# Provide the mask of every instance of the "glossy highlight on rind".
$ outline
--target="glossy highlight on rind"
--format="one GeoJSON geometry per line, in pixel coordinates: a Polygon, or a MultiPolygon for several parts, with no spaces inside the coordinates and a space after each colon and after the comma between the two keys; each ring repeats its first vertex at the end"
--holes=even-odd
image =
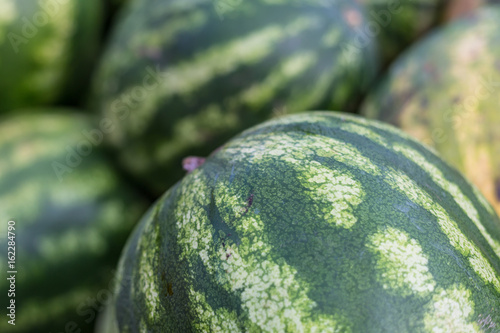
{"type": "Polygon", "coordinates": [[[148,212],[129,239],[121,257],[115,297],[105,320],[118,332],[208,331],[219,332],[428,332],[438,329],[460,332],[496,332],[500,327],[500,257],[496,246],[500,241],[499,219],[463,177],[423,146],[400,131],[381,123],[339,113],[313,112],[274,119],[246,131],[230,141],[166,193],[148,212]],[[443,174],[431,174],[431,166],[443,174]]]}
{"type": "Polygon", "coordinates": [[[500,120],[498,90],[500,86],[500,39],[497,32],[500,27],[500,4],[483,7],[459,20],[450,23],[415,45],[390,67],[388,74],[377,88],[370,94],[362,107],[362,113],[367,116],[394,124],[419,140],[431,146],[448,162],[457,168],[481,190],[484,196],[500,214],[500,120]]]}
{"type": "Polygon", "coordinates": [[[366,22],[362,9],[352,1],[293,0],[289,1],[235,1],[221,13],[220,6],[229,3],[225,0],[175,1],[144,0],[131,3],[116,26],[96,76],[92,101],[101,118],[111,118],[117,127],[110,135],[109,142],[117,149],[121,163],[138,179],[159,195],[183,176],[182,159],[188,156],[205,156],[236,134],[248,127],[278,115],[300,112],[305,109],[316,109],[354,111],[379,69],[375,38],[364,39],[363,45],[351,45],[357,34],[356,29],[366,22]]]}

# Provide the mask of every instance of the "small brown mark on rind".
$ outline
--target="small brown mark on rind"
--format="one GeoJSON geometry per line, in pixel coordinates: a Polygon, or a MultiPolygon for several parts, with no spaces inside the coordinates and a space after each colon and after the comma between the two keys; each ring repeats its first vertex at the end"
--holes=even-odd
{"type": "Polygon", "coordinates": [[[172,296],[173,294],[173,288],[172,283],[167,283],[167,291],[168,295],[172,296]]]}
{"type": "MultiPolygon", "coordinates": [[[[168,282],[165,284],[167,285],[167,289],[165,293],[165,296],[169,295],[172,296],[173,294],[173,290],[172,283],[168,282]]],[[[166,276],[165,272],[162,272],[161,275],[161,279],[162,281],[166,281],[166,276]]]]}
{"type": "Polygon", "coordinates": [[[247,199],[247,208],[246,206],[244,213],[242,214],[244,214],[248,213],[249,209],[252,205],[253,204],[254,194],[252,193],[247,199]]]}

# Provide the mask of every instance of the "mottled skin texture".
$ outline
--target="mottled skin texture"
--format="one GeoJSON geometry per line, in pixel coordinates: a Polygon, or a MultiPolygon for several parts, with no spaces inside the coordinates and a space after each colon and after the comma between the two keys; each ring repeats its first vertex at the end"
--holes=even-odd
{"type": "MultiPolygon", "coordinates": [[[[0,216],[3,228],[0,239],[0,265],[3,269],[0,275],[0,288],[7,293],[7,221],[15,220],[16,248],[16,326],[9,325],[6,320],[0,321],[0,332],[63,332],[67,322],[74,321],[82,332],[92,332],[94,323],[88,313],[89,305],[85,306],[88,297],[96,299],[100,290],[107,289],[120,250],[138,218],[145,210],[147,202],[120,180],[100,149],[95,147],[90,155],[84,156],[81,163],[59,181],[52,167],[54,161],[65,163],[66,147],[74,148],[85,140],[82,131],[93,129],[89,119],[75,114],[70,110],[44,110],[32,110],[46,115],[4,117],[0,126],[0,216]]],[[[5,309],[9,300],[6,295],[2,297],[1,307],[5,309]]]]}
{"type": "MultiPolygon", "coordinates": [[[[374,29],[379,28],[380,32],[376,35],[381,44],[380,50],[386,63],[391,61],[413,42],[423,35],[434,26],[437,22],[442,9],[446,1],[441,0],[360,0],[358,1],[365,4],[368,14],[367,16],[372,25],[368,28],[374,29]]],[[[379,29],[371,31],[376,32],[379,29]]]]}
{"type": "Polygon", "coordinates": [[[362,109],[362,113],[371,118],[375,118],[394,124],[423,142],[435,148],[444,159],[464,173],[483,193],[493,206],[500,213],[500,61],[500,4],[486,8],[450,24],[415,46],[393,64],[388,75],[376,90],[369,96],[362,109]]]}
{"type": "Polygon", "coordinates": [[[397,130],[377,122],[337,113],[317,112],[279,118],[246,131],[232,140],[172,188],[150,209],[129,239],[121,257],[115,298],[104,321],[108,332],[478,332],[498,332],[500,328],[500,230],[498,219],[491,207],[461,175],[420,144],[397,130]]]}
{"type": "Polygon", "coordinates": [[[351,1],[291,0],[287,1],[177,0],[142,0],[130,4],[117,25],[96,77],[93,97],[94,109],[101,111],[100,116],[111,118],[118,127],[109,136],[109,142],[118,150],[120,160],[126,168],[159,195],[183,176],[182,159],[187,156],[204,156],[242,130],[279,114],[293,113],[308,109],[332,109],[348,111],[356,110],[362,96],[378,69],[377,53],[374,38],[370,38],[362,49],[351,54],[351,44],[357,35],[356,30],[364,24],[365,20],[359,7],[351,1]]]}
{"type": "Polygon", "coordinates": [[[49,0],[45,1],[25,0],[0,0],[0,61],[0,113],[8,112],[15,109],[53,104],[57,102],[75,103],[81,98],[88,84],[92,67],[99,46],[102,23],[101,0],[49,0]]]}

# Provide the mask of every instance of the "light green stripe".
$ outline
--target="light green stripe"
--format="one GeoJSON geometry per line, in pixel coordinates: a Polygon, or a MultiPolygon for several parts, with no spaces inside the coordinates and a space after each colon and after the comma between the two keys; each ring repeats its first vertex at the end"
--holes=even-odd
{"type": "MultiPolygon", "coordinates": [[[[47,11],[51,21],[50,27],[45,28],[51,31],[46,35],[51,37],[43,40],[43,44],[36,41],[31,42],[38,44],[38,48],[31,48],[32,57],[41,63],[46,64],[40,70],[34,71],[32,76],[24,82],[30,82],[30,85],[43,87],[48,86],[57,86],[61,85],[65,74],[61,67],[67,65],[68,59],[71,52],[68,48],[71,43],[61,41],[70,41],[75,32],[76,27],[75,22],[77,16],[76,11],[77,1],[63,1],[51,11],[47,11]]],[[[40,7],[38,11],[43,11],[40,7]]]]}
{"type": "Polygon", "coordinates": [[[338,26],[334,27],[324,34],[321,40],[323,46],[327,48],[331,48],[336,46],[340,44],[341,40],[342,36],[343,38],[342,28],[338,26]]]}
{"type": "Polygon", "coordinates": [[[95,255],[100,255],[106,252],[108,242],[99,226],[90,227],[83,229],[71,230],[58,234],[57,237],[53,235],[42,237],[38,237],[39,243],[38,251],[42,258],[43,262],[52,264],[56,264],[68,260],[84,253],[95,255]]]}
{"type": "MultiPolygon", "coordinates": [[[[390,145],[386,139],[372,130],[354,123],[342,123],[340,126],[343,130],[366,137],[388,149],[392,149],[403,154],[406,157],[423,168],[432,179],[438,185],[444,190],[452,195],[457,203],[466,214],[472,220],[493,249],[496,254],[500,256],[500,243],[491,238],[490,234],[486,230],[479,219],[479,215],[473,204],[463,193],[457,185],[450,182],[445,178],[442,172],[422,155],[415,150],[406,145],[398,144],[390,145]]],[[[472,188],[475,196],[480,203],[490,214],[494,214],[494,210],[475,186],[466,180],[472,188]]],[[[383,126],[378,127],[385,130],[383,126]]],[[[416,142],[412,138],[411,142],[416,142]]]]}
{"type": "Polygon", "coordinates": [[[209,206],[210,201],[207,196],[208,190],[205,184],[203,175],[196,169],[186,178],[179,190],[179,199],[175,210],[178,233],[178,242],[182,249],[180,259],[187,259],[199,256],[202,260],[209,273],[213,274],[214,270],[209,257],[212,252],[213,245],[212,238],[214,231],[203,207],[209,206]]]}
{"type": "MultiPolygon", "coordinates": [[[[407,196],[410,200],[419,205],[434,215],[437,219],[442,230],[448,237],[452,246],[468,259],[475,272],[483,279],[485,283],[491,283],[500,292],[500,281],[491,265],[478,248],[472,243],[467,238],[460,230],[454,220],[453,221],[442,206],[432,200],[432,198],[404,173],[392,169],[385,173],[384,181],[388,183],[392,188],[407,196]]],[[[361,169],[370,174],[375,176],[381,173],[377,167],[358,151],[352,156],[352,152],[344,152],[341,156],[335,155],[336,159],[354,168],[361,169]]],[[[255,147],[257,142],[255,142],[246,147],[238,147],[232,154],[239,153],[242,157],[249,153],[253,156],[259,158],[269,149],[264,145],[255,147]]],[[[287,121],[294,123],[301,120],[311,123],[330,120],[319,113],[314,115],[303,114],[288,118],[287,121]]],[[[287,144],[282,135],[276,135],[277,139],[273,141],[273,147],[288,146],[292,147],[301,145],[293,140],[287,144]]],[[[377,124],[379,128],[393,132],[399,136],[402,136],[399,131],[383,124],[377,124]]],[[[367,120],[360,119],[349,116],[345,116],[346,119],[353,120],[360,124],[369,125],[367,120]]],[[[304,140],[304,147],[300,148],[304,151],[304,159],[308,154],[308,147],[311,143],[304,140]]],[[[279,124],[284,122],[278,119],[270,122],[260,128],[267,127],[271,123],[279,124]]],[[[324,147],[310,152],[321,156],[321,151],[325,149],[324,147]]],[[[330,150],[337,150],[336,144],[332,143],[332,145],[328,146],[330,150]]],[[[250,138],[244,138],[241,140],[250,140],[258,134],[250,138]]],[[[262,137],[259,142],[265,142],[262,137]]]]}
{"type": "Polygon", "coordinates": [[[492,206],[486,199],[484,196],[476,186],[477,185],[472,184],[467,178],[466,180],[467,182],[472,189],[473,192],[476,198],[481,204],[484,209],[489,213],[492,215],[494,215],[496,214],[492,206]]]}
{"type": "Polygon", "coordinates": [[[324,72],[318,75],[314,80],[315,82],[310,84],[306,87],[301,87],[300,90],[295,90],[293,94],[289,100],[287,107],[291,109],[292,112],[298,112],[309,109],[314,106],[318,105],[318,102],[325,96],[330,93],[330,87],[332,82],[334,82],[341,72],[337,67],[333,66],[331,72],[324,72]]]}
{"type": "Polygon", "coordinates": [[[295,159],[310,159],[316,156],[327,157],[331,157],[338,161],[362,170],[373,175],[379,175],[381,170],[368,158],[361,154],[359,150],[352,145],[340,140],[320,135],[316,135],[310,134],[300,141],[293,137],[285,133],[276,133],[271,137],[266,134],[260,134],[233,140],[230,147],[225,148],[223,152],[233,161],[237,162],[249,159],[253,162],[261,160],[265,157],[269,157],[273,155],[278,156],[285,153],[285,146],[287,154],[291,154],[295,159]]]}
{"type": "Polygon", "coordinates": [[[488,243],[500,258],[500,243],[492,238],[479,219],[479,215],[473,204],[463,193],[457,185],[448,181],[440,170],[426,159],[426,158],[417,151],[408,146],[396,143],[394,146],[394,150],[401,153],[406,157],[421,167],[433,180],[433,181],[445,191],[451,195],[462,210],[474,223],[488,243]]]}
{"type": "MultiPolygon", "coordinates": [[[[463,193],[458,186],[448,181],[439,169],[433,165],[422,155],[408,146],[396,143],[392,146],[394,150],[401,153],[425,170],[437,185],[453,196],[456,202],[467,215],[471,219],[492,248],[496,254],[500,256],[500,243],[492,238],[479,220],[479,214],[472,203],[463,193]]],[[[495,275],[489,263],[485,264],[486,260],[479,252],[475,246],[478,258],[470,258],[470,260],[478,263],[478,267],[474,267],[475,271],[488,281],[493,283],[497,289],[500,288],[500,281],[496,278],[490,278],[495,275]]],[[[342,128],[351,132],[367,136],[374,141],[391,150],[391,147],[385,138],[368,129],[363,131],[362,127],[350,124],[341,124],[342,128]]],[[[389,131],[401,136],[398,131],[388,126],[376,123],[378,128],[386,131],[389,127],[389,131]]],[[[439,210],[439,214],[434,214],[439,219],[445,217],[449,217],[441,206],[436,204],[439,210]]],[[[453,232],[460,232],[454,221],[450,221],[451,225],[458,229],[453,232]]],[[[424,191],[420,190],[415,183],[415,187],[420,192],[428,196],[424,191]]],[[[468,252],[462,249],[461,252],[463,254],[468,252]]],[[[359,123],[367,122],[360,119],[359,123]]],[[[411,139],[408,135],[406,139],[411,139]]],[[[410,141],[416,141],[412,138],[410,141]]],[[[441,224],[442,229],[445,226],[441,224]]]]}
{"type": "Polygon", "coordinates": [[[462,286],[457,287],[444,290],[438,290],[433,296],[432,300],[427,307],[427,312],[424,318],[425,327],[427,332],[445,332],[464,333],[483,332],[475,322],[470,322],[470,319],[474,313],[474,303],[471,299],[471,291],[462,286]]]}
{"type": "Polygon", "coordinates": [[[39,202],[38,198],[43,189],[43,185],[35,182],[26,182],[19,184],[8,193],[0,197],[0,218],[5,221],[12,219],[20,219],[20,213],[25,221],[23,221],[26,225],[31,224],[30,222],[34,221],[40,213],[41,207],[30,207],[26,210],[26,202],[33,203],[39,202]]]}
{"type": "Polygon", "coordinates": [[[237,247],[228,245],[225,249],[221,244],[217,254],[222,265],[223,276],[231,291],[237,291],[241,292],[242,307],[247,311],[251,322],[261,331],[268,332],[280,332],[291,331],[298,332],[323,331],[327,328],[334,329],[340,329],[346,321],[339,316],[325,317],[318,321],[311,313],[312,309],[316,307],[316,303],[308,298],[309,287],[304,281],[300,281],[294,268],[285,263],[276,264],[270,255],[274,249],[267,243],[264,231],[264,224],[259,215],[251,214],[243,214],[243,204],[246,200],[238,195],[238,190],[226,181],[217,183],[215,194],[217,205],[224,221],[233,221],[236,213],[238,217],[238,223],[231,224],[236,230],[240,236],[242,241],[237,247]],[[227,206],[234,208],[231,214],[223,214],[227,206]],[[231,257],[227,258],[227,253],[231,253],[231,257]],[[237,203],[234,207],[231,203],[237,203]]]}
{"type": "MultiPolygon", "coordinates": [[[[241,125],[240,121],[236,113],[221,109],[217,104],[210,104],[204,109],[194,114],[186,116],[181,119],[175,124],[173,129],[174,133],[170,139],[160,143],[153,153],[154,154],[153,163],[157,163],[157,161],[168,161],[183,152],[188,148],[205,144],[204,131],[215,133],[219,131],[229,131],[236,128],[241,125]]],[[[131,163],[137,162],[138,165],[146,163],[147,157],[139,160],[137,159],[131,163]]]]}
{"type": "Polygon", "coordinates": [[[354,213],[355,207],[360,204],[363,200],[365,193],[360,182],[347,172],[335,170],[322,166],[319,162],[306,160],[302,161],[285,157],[286,161],[294,165],[294,168],[299,171],[298,177],[309,191],[307,193],[312,197],[314,204],[320,212],[320,216],[328,223],[348,229],[352,227],[358,220],[354,213]]]}
{"type": "Polygon", "coordinates": [[[157,269],[158,265],[155,261],[157,257],[158,248],[153,240],[158,237],[159,225],[150,219],[143,230],[142,236],[137,244],[136,253],[140,253],[139,262],[137,269],[139,291],[135,289],[136,284],[132,284],[132,295],[136,294],[136,299],[143,299],[146,305],[146,314],[149,320],[157,323],[161,321],[161,318],[157,315],[160,313],[159,308],[160,293],[159,288],[160,283],[156,278],[158,275],[157,269]]]}
{"type": "MultiPolygon", "coordinates": [[[[424,156],[414,149],[406,145],[397,143],[390,146],[386,139],[368,128],[351,123],[342,123],[341,128],[352,133],[361,135],[367,137],[388,149],[393,149],[423,168],[436,184],[453,197],[462,210],[474,223],[498,256],[500,257],[500,243],[492,238],[479,219],[479,215],[473,204],[463,193],[457,185],[447,180],[439,169],[427,160],[424,156]]],[[[486,208],[488,212],[493,213],[493,209],[475,187],[471,185],[475,195],[482,205],[486,208]]]]}
{"type": "Polygon", "coordinates": [[[186,13],[187,15],[178,15],[180,16],[170,15],[166,18],[162,17],[163,21],[164,19],[166,24],[158,26],[156,24],[154,32],[150,31],[146,36],[143,34],[134,34],[133,39],[130,44],[133,49],[142,50],[146,47],[161,49],[168,45],[184,32],[193,31],[205,25],[209,18],[205,10],[198,9],[200,10],[192,10],[186,13]]]}
{"type": "MultiPolygon", "coordinates": [[[[314,330],[323,331],[341,326],[335,318],[311,316],[311,310],[317,305],[307,297],[308,287],[303,281],[299,281],[293,268],[286,264],[276,264],[268,254],[272,252],[272,247],[265,242],[264,225],[257,214],[243,214],[247,199],[238,196],[236,189],[223,180],[217,183],[214,194],[222,219],[233,226],[241,237],[241,244],[234,246],[228,240],[225,245],[212,243],[213,230],[204,209],[208,202],[204,175],[197,169],[189,177],[189,181],[183,184],[179,204],[176,210],[177,222],[179,229],[179,243],[182,247],[182,258],[188,259],[200,257],[210,274],[215,274],[219,282],[230,292],[239,294],[243,308],[249,317],[248,329],[266,332],[288,331],[305,332],[314,330]],[[231,224],[235,216],[238,217],[238,224],[231,224]]],[[[192,297],[196,297],[197,303],[196,312],[215,313],[203,300],[204,295],[192,292],[192,297]]],[[[233,313],[225,313],[228,317],[233,318],[233,313]]]]}
{"type": "Polygon", "coordinates": [[[238,326],[238,316],[236,312],[221,308],[214,310],[207,302],[204,294],[196,291],[191,287],[189,290],[189,295],[190,305],[196,315],[194,318],[193,325],[196,330],[200,332],[229,333],[237,333],[241,332],[238,326]]]}
{"type": "MultiPolygon", "coordinates": [[[[17,15],[17,12],[15,6],[15,2],[12,0],[2,0],[0,3],[0,44],[4,42],[8,31],[4,29],[9,26],[15,19],[17,15]]],[[[1,57],[0,59],[0,65],[1,63],[1,57]]]]}
{"type": "Polygon", "coordinates": [[[278,69],[273,72],[271,72],[263,82],[250,86],[247,90],[243,91],[241,97],[242,102],[254,109],[258,109],[271,101],[276,95],[276,91],[290,84],[293,79],[304,73],[315,61],[317,58],[313,52],[303,52],[292,56],[285,61],[278,69]]]}
{"type": "Polygon", "coordinates": [[[447,213],[444,208],[432,199],[427,192],[423,190],[412,180],[404,173],[392,169],[386,173],[385,181],[394,189],[407,196],[410,200],[419,205],[431,213],[436,217],[441,229],[447,236],[452,246],[456,249],[466,258],[468,258],[469,262],[476,273],[482,278],[485,283],[490,283],[494,286],[496,290],[500,292],[500,281],[491,265],[481,252],[462,232],[456,223],[447,213]]]}
{"type": "MultiPolygon", "coordinates": [[[[16,327],[21,331],[25,331],[26,333],[28,327],[33,331],[39,331],[35,328],[42,324],[47,325],[48,321],[56,318],[60,318],[62,314],[68,313],[68,310],[74,309],[74,313],[76,318],[76,310],[80,305],[85,303],[89,297],[96,298],[98,290],[87,288],[81,288],[59,296],[48,299],[44,299],[39,301],[23,302],[22,305],[16,306],[16,327]]],[[[12,332],[8,329],[12,329],[12,325],[8,324],[6,319],[0,323],[0,329],[5,332],[12,332]]],[[[57,328],[61,331],[66,327],[62,326],[57,328]]],[[[18,305],[17,300],[15,305],[18,305]]]]}
{"type": "Polygon", "coordinates": [[[387,149],[391,149],[392,147],[388,142],[386,138],[369,128],[365,126],[356,123],[348,122],[344,122],[339,125],[341,129],[351,133],[365,137],[377,143],[387,149]]]}
{"type": "MultiPolygon", "coordinates": [[[[15,171],[19,171],[23,169],[32,167],[33,169],[36,165],[40,166],[40,161],[44,161],[44,166],[48,165],[45,161],[58,161],[65,165],[65,157],[68,153],[64,148],[65,143],[50,137],[45,137],[41,136],[34,140],[27,139],[26,142],[18,141],[15,144],[15,149],[11,150],[8,156],[8,161],[7,168],[15,171]]],[[[71,143],[70,138],[65,136],[65,142],[71,143]]],[[[51,167],[50,169],[43,171],[52,171],[51,167]]],[[[57,181],[55,174],[54,175],[54,180],[57,181]]],[[[6,171],[3,175],[7,175],[6,171]]]]}
{"type": "MultiPolygon", "coordinates": [[[[275,43],[284,35],[284,30],[278,26],[268,26],[245,37],[241,37],[224,45],[217,45],[206,51],[198,53],[194,58],[166,70],[159,85],[153,90],[148,93],[147,103],[141,104],[141,112],[134,112],[134,125],[139,133],[148,124],[156,113],[158,104],[174,95],[188,95],[217,77],[231,72],[240,66],[255,63],[273,52],[275,43]]],[[[136,87],[131,87],[121,94],[118,100],[126,100],[136,87]]]]}
{"type": "MultiPolygon", "coordinates": [[[[0,214],[4,220],[10,218],[23,218],[23,225],[27,226],[35,222],[37,217],[46,207],[41,205],[48,203],[56,203],[59,208],[79,206],[83,203],[92,202],[95,198],[116,186],[116,177],[111,170],[108,169],[107,165],[101,164],[91,168],[87,168],[80,170],[77,168],[70,174],[65,175],[63,182],[59,182],[55,175],[52,179],[51,174],[52,169],[48,168],[48,177],[43,178],[39,177],[38,181],[24,182],[16,185],[16,188],[6,195],[2,196],[0,203],[1,207],[0,214]],[[35,203],[39,203],[26,209],[26,202],[35,203]],[[44,196],[44,200],[40,200],[40,196],[44,196]],[[52,190],[47,192],[47,187],[52,190]]],[[[50,259],[58,258],[65,253],[55,255],[53,254],[47,254],[50,259]]],[[[123,208],[117,208],[118,211],[123,208]]]]}
{"type": "MultiPolygon", "coordinates": [[[[284,37],[292,37],[307,29],[310,25],[310,17],[300,17],[285,26],[273,25],[263,28],[246,36],[242,36],[223,45],[216,45],[205,51],[200,52],[192,58],[174,67],[166,69],[161,84],[148,93],[147,103],[141,103],[141,112],[134,112],[134,129],[138,132],[142,131],[156,113],[158,104],[168,98],[175,95],[189,95],[215,78],[234,71],[240,66],[252,64],[260,61],[274,51],[276,43],[284,37]]],[[[126,100],[136,87],[131,87],[122,93],[117,100],[126,100]]]]}
{"type": "Polygon", "coordinates": [[[426,295],[434,290],[436,283],[429,271],[428,266],[428,260],[417,240],[412,239],[406,232],[390,227],[385,230],[377,232],[369,237],[368,248],[377,255],[376,270],[377,278],[384,288],[389,290],[389,292],[395,291],[395,295],[406,297],[413,294],[422,295],[426,295]]]}
{"type": "Polygon", "coordinates": [[[1,123],[0,140],[1,143],[6,142],[15,142],[26,138],[27,133],[45,133],[50,136],[56,136],[56,134],[61,132],[69,134],[68,132],[68,128],[75,128],[74,117],[52,117],[49,115],[45,117],[21,116],[16,117],[1,123]]]}

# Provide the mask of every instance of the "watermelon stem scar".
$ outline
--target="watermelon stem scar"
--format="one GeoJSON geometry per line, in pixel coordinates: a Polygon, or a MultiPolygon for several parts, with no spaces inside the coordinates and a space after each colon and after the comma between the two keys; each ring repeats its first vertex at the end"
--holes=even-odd
{"type": "Polygon", "coordinates": [[[189,173],[191,172],[205,163],[206,158],[193,156],[189,156],[189,157],[184,158],[182,162],[183,169],[189,173]]]}

